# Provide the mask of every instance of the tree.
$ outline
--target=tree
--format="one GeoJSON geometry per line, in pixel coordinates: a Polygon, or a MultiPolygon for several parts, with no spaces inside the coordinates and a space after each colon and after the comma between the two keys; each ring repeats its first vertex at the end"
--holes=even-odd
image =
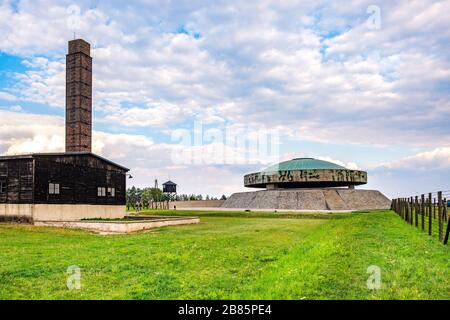
{"type": "Polygon", "coordinates": [[[144,208],[149,208],[150,204],[152,201],[152,195],[151,188],[144,188],[143,192],[142,193],[142,200],[144,208]]]}
{"type": "Polygon", "coordinates": [[[221,200],[227,200],[227,197],[224,195],[222,195],[220,199],[221,200]]]}
{"type": "Polygon", "coordinates": [[[126,193],[127,208],[129,209],[130,208],[136,209],[137,195],[137,190],[133,185],[133,187],[128,189],[126,193]]]}

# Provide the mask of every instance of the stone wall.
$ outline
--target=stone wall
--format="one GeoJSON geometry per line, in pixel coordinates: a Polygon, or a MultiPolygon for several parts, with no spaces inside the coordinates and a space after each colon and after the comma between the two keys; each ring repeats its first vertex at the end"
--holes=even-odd
{"type": "Polygon", "coordinates": [[[301,210],[365,210],[386,209],[390,209],[391,200],[384,196],[381,192],[374,190],[337,189],[328,188],[318,189],[283,189],[236,193],[226,200],[222,206],[224,208],[248,209],[301,210]]]}
{"type": "Polygon", "coordinates": [[[0,221],[20,220],[37,221],[75,221],[83,219],[91,219],[96,218],[111,219],[124,217],[126,213],[126,209],[124,205],[70,205],[48,204],[0,204],[0,221]]]}
{"type": "Polygon", "coordinates": [[[32,214],[33,204],[0,204],[0,222],[5,221],[15,221],[32,222],[33,220],[32,214]]]}

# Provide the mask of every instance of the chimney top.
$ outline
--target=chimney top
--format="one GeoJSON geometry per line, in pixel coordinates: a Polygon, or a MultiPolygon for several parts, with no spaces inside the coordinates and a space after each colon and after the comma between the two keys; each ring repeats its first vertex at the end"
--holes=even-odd
{"type": "Polygon", "coordinates": [[[84,40],[82,39],[77,39],[69,41],[69,54],[79,53],[80,52],[90,56],[90,44],[84,40]]]}

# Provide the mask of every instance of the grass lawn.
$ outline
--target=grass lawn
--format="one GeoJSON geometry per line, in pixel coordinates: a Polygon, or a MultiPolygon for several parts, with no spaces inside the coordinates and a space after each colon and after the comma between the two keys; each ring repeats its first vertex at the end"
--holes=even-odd
{"type": "Polygon", "coordinates": [[[138,215],[151,215],[174,216],[187,216],[210,217],[229,217],[252,218],[303,218],[311,218],[330,219],[343,217],[343,215],[338,213],[320,212],[290,212],[254,211],[234,211],[216,210],[218,211],[210,210],[186,210],[182,209],[174,210],[162,210],[148,209],[140,212],[138,215]]]}
{"type": "Polygon", "coordinates": [[[243,218],[236,213],[221,213],[217,216],[203,212],[183,212],[201,216],[201,224],[162,228],[151,232],[128,235],[102,236],[82,231],[20,225],[0,224],[0,299],[242,299],[450,299],[450,246],[444,246],[434,237],[429,237],[403,221],[392,211],[381,212],[331,215],[340,219],[315,219],[284,216],[275,214],[246,213],[243,218]],[[68,290],[66,286],[67,266],[76,265],[81,268],[81,290],[68,290]],[[365,272],[371,264],[381,267],[381,290],[368,290],[366,284],[369,275],[365,272]]]}

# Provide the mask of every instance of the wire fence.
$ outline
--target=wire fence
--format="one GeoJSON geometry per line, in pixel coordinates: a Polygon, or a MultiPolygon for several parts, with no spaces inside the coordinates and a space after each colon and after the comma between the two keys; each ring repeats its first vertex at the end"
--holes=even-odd
{"type": "Polygon", "coordinates": [[[397,213],[400,217],[408,223],[424,232],[428,232],[428,235],[432,236],[437,233],[440,242],[447,244],[449,239],[450,227],[450,220],[448,214],[448,207],[450,203],[447,199],[450,199],[450,190],[444,191],[432,192],[427,194],[423,194],[419,196],[393,199],[391,206],[391,209],[397,213]],[[437,231],[436,228],[436,222],[437,224],[437,231]]]}

